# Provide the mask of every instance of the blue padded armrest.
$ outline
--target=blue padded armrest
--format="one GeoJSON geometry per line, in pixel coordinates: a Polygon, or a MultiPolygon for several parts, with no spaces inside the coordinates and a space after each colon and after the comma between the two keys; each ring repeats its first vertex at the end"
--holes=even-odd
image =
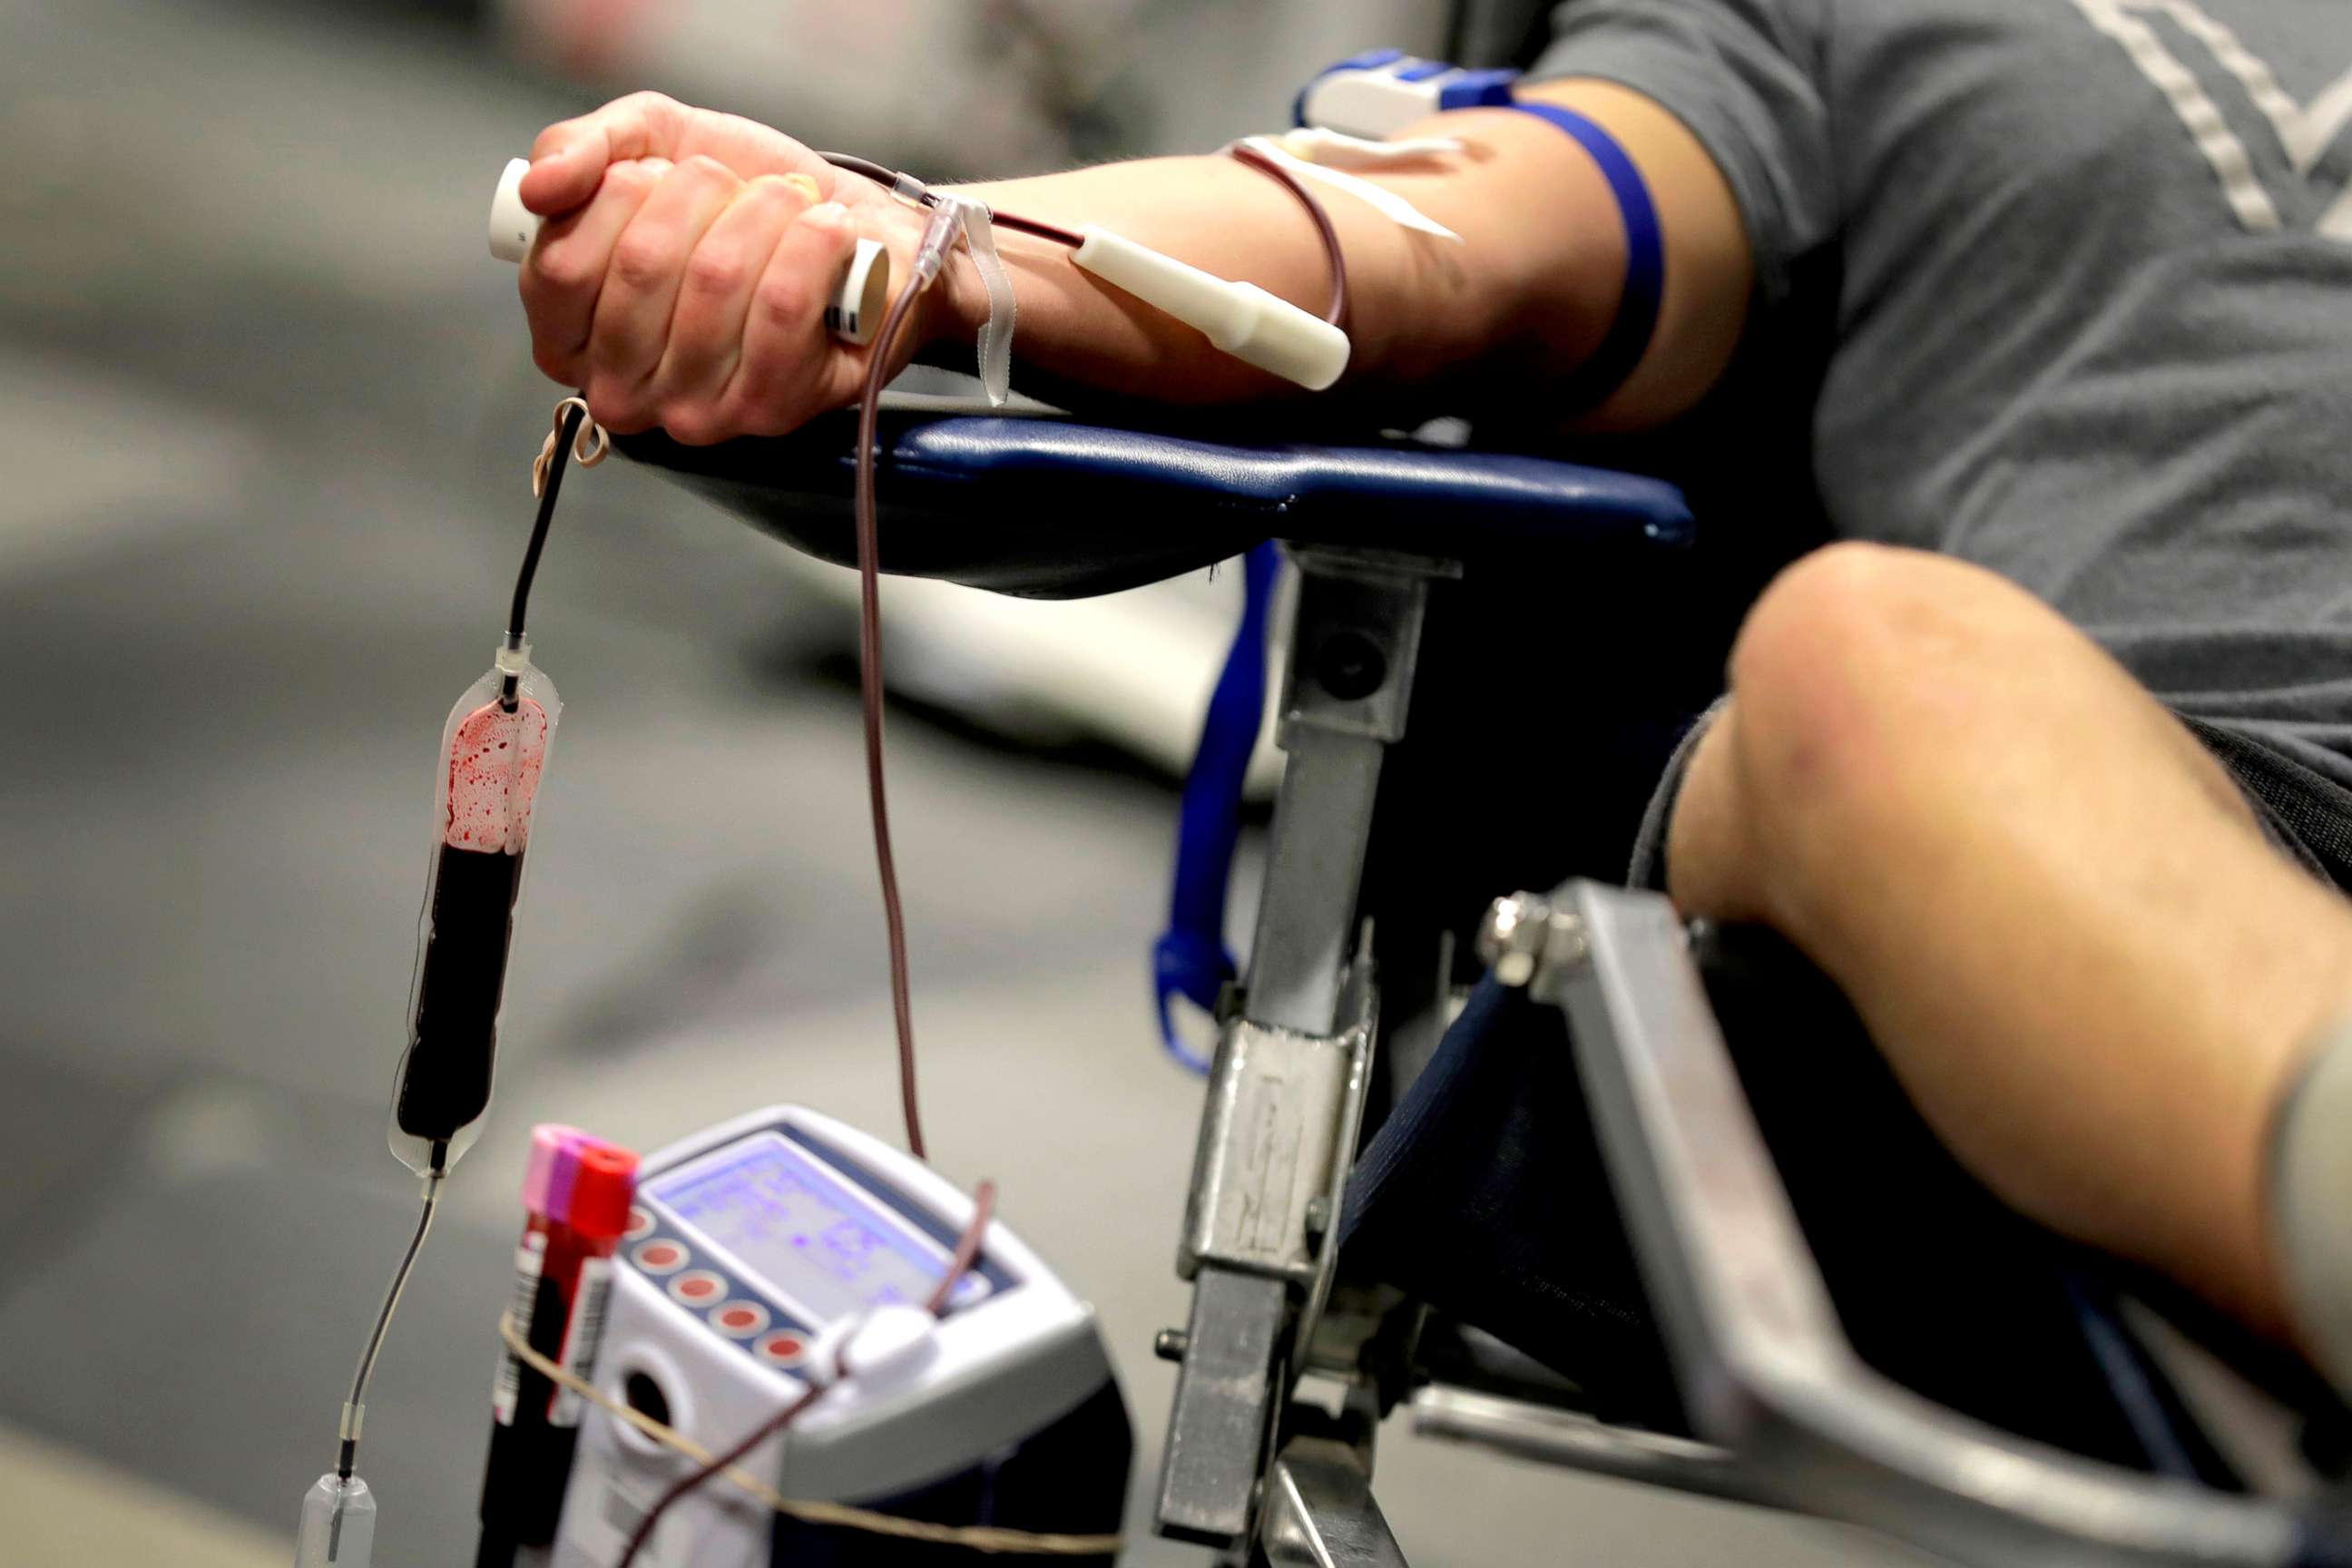
{"type": "MultiPolygon", "coordinates": [[[[1690,540],[1691,516],[1678,490],[1658,480],[1541,458],[1400,443],[1326,446],[1111,427],[1045,416],[950,415],[885,407],[877,480],[883,569],[1034,597],[1076,597],[1128,588],[1225,560],[1264,539],[1367,545],[1476,563],[1500,559],[1517,564],[1674,549],[1690,540]]],[[[845,414],[824,418],[789,436],[688,448],[656,432],[621,439],[622,450],[814,555],[845,564],[856,558],[850,507],[855,423],[845,414]]]]}

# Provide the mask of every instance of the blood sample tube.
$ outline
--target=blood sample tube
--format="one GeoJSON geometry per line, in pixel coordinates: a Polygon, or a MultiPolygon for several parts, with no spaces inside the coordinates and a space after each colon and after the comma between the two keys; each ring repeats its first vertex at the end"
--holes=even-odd
{"type": "MultiPolygon", "coordinates": [[[[524,1185],[526,1220],[511,1309],[532,1348],[582,1379],[593,1379],[611,1288],[613,1255],[628,1223],[638,1156],[564,1127],[537,1128],[524,1185]]],[[[546,1546],[553,1540],[576,1447],[582,1402],[578,1396],[529,1368],[509,1352],[502,1352],[479,1514],[481,1532],[477,1568],[504,1568],[522,1547],[546,1546]]]]}

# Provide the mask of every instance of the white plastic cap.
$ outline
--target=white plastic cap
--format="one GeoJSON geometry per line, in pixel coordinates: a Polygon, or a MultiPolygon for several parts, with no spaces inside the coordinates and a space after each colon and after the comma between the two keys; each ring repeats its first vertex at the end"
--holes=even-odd
{"type": "Polygon", "coordinates": [[[1223,279],[1097,226],[1081,226],[1082,244],[1072,255],[1076,265],[1198,329],[1221,351],[1311,390],[1320,391],[1335,384],[1347,368],[1351,349],[1348,335],[1336,326],[1252,284],[1223,279]]]}
{"type": "Polygon", "coordinates": [[[531,166],[529,160],[519,158],[509,160],[497,184],[488,212],[488,237],[490,254],[499,260],[518,264],[525,259],[540,231],[541,219],[523,205],[520,194],[520,182],[531,166]]]}

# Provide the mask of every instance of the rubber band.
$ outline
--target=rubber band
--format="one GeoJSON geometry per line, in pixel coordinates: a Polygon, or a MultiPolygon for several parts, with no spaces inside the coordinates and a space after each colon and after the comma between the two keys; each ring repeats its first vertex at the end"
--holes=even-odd
{"type": "MultiPolygon", "coordinates": [[[[995,1555],[1095,1556],[1117,1553],[1124,1541],[1120,1534],[1066,1534],[1031,1531],[996,1526],[956,1526],[899,1517],[844,1504],[786,1498],[737,1465],[718,1472],[734,1486],[777,1513],[803,1522],[934,1544],[956,1546],[995,1555]]],[[[509,1310],[501,1314],[498,1329],[507,1349],[532,1371],[631,1425],[646,1436],[705,1467],[712,1461],[712,1452],[670,1426],[614,1398],[530,1345],[509,1310]]]]}
{"type": "Polygon", "coordinates": [[[584,399],[575,395],[561,400],[554,407],[551,427],[532,464],[532,492],[535,498],[543,495],[549,473],[562,438],[566,411],[577,407],[582,417],[572,449],[573,459],[581,468],[590,468],[604,461],[612,449],[610,435],[590,416],[584,399]]]}
{"type": "Polygon", "coordinates": [[[1579,413],[1595,408],[1622,388],[1643,359],[1654,332],[1663,297],[1664,261],[1661,226],[1647,185],[1631,157],[1607,131],[1582,113],[1554,104],[1515,100],[1509,107],[1548,121],[1577,142],[1598,165],[1618,205],[1627,241],[1626,273],[1616,314],[1601,344],[1570,379],[1566,394],[1579,413]]]}

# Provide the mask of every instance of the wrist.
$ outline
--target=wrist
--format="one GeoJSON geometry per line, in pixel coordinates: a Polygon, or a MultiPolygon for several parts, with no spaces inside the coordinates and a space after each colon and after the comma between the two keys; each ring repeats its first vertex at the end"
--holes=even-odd
{"type": "MultiPolygon", "coordinates": [[[[971,298],[977,285],[968,258],[961,254],[961,247],[950,247],[937,278],[914,300],[898,339],[897,353],[903,360],[944,341],[971,341],[978,328],[971,298]]],[[[915,263],[933,216],[931,210],[887,197],[871,207],[873,216],[865,226],[887,250],[890,268],[889,298],[894,304],[916,282],[915,263]]]]}
{"type": "Polygon", "coordinates": [[[915,325],[919,342],[926,347],[950,343],[971,347],[989,314],[986,292],[974,261],[961,244],[950,248],[940,274],[918,303],[915,325]]]}

